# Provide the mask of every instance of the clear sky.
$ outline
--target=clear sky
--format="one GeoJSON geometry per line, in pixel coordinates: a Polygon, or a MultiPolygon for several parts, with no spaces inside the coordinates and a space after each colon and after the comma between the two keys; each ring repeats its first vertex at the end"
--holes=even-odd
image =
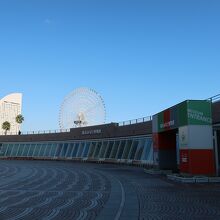
{"type": "Polygon", "coordinates": [[[106,105],[108,122],[126,120],[151,115],[186,99],[204,99],[220,93],[220,0],[215,0],[0,0],[0,96],[2,97],[12,92],[23,92],[23,113],[25,120],[22,130],[58,129],[58,115],[60,106],[64,97],[74,89],[83,86],[90,87],[96,90],[102,95],[106,105]]]}

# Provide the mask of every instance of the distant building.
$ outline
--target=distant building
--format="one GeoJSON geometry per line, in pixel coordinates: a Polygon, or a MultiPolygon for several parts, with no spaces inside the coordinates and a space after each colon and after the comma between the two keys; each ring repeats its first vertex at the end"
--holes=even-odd
{"type": "Polygon", "coordinates": [[[4,130],[2,128],[2,124],[6,121],[10,122],[11,126],[10,131],[8,131],[8,134],[16,134],[18,133],[20,129],[20,125],[17,123],[16,122],[16,116],[20,114],[21,114],[22,102],[22,94],[20,93],[14,93],[7,95],[7,96],[0,100],[0,133],[1,135],[4,134],[4,130]]]}

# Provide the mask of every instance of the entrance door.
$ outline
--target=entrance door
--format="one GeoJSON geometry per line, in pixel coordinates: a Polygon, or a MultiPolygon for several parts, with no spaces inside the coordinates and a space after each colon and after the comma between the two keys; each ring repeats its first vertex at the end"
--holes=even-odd
{"type": "Polygon", "coordinates": [[[157,140],[156,140],[158,148],[158,158],[159,168],[161,169],[168,170],[172,170],[176,172],[178,170],[177,161],[177,137],[176,135],[178,131],[177,129],[175,129],[171,130],[162,132],[157,135],[157,140]]]}

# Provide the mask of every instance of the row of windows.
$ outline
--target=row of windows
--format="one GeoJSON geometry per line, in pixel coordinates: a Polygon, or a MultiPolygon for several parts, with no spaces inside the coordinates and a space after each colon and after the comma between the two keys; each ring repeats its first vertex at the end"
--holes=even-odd
{"type": "Polygon", "coordinates": [[[59,142],[51,143],[53,142],[43,143],[7,143],[0,144],[0,157],[31,157],[56,158],[67,158],[69,159],[74,158],[78,158],[103,159],[124,159],[146,161],[151,162],[153,161],[153,157],[152,138],[144,137],[146,138],[140,138],[112,140],[97,141],[67,142],[59,142]]]}

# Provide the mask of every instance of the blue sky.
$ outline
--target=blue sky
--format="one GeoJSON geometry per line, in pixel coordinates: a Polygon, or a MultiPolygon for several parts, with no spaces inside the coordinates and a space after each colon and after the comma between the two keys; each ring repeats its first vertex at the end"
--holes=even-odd
{"type": "Polygon", "coordinates": [[[22,130],[58,129],[58,115],[60,106],[64,97],[74,89],[83,86],[94,88],[103,96],[106,104],[108,122],[126,120],[145,116],[153,114],[186,99],[205,99],[220,92],[220,0],[98,0],[0,0],[0,73],[1,79],[0,94],[1,98],[11,92],[23,92],[23,114],[26,118],[22,130]]]}

